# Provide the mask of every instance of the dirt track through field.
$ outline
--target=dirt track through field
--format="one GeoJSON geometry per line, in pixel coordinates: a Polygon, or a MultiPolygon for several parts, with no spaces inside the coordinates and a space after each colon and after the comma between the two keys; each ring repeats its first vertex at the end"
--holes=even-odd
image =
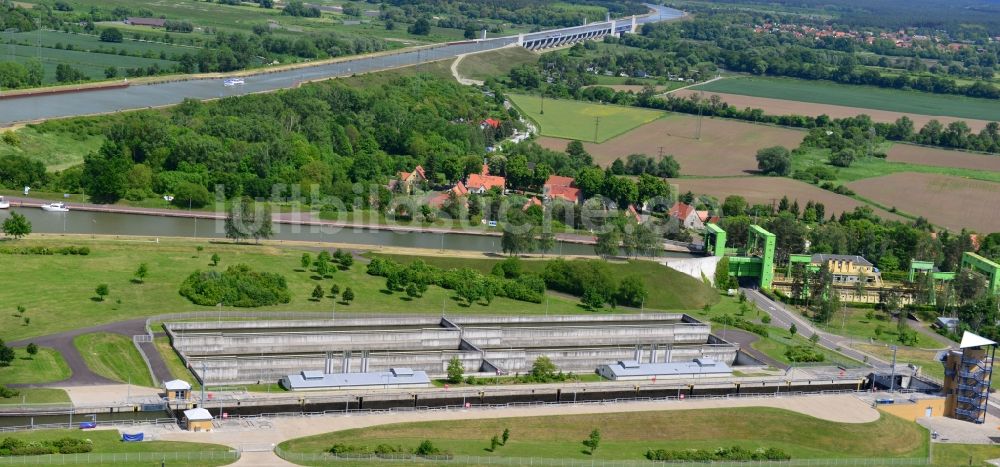
{"type": "MultiPolygon", "coordinates": [[[[741,195],[751,204],[763,204],[776,206],[783,196],[787,196],[791,202],[797,200],[802,210],[808,201],[820,202],[824,204],[826,217],[846,211],[851,211],[856,207],[865,204],[847,196],[837,194],[807,183],[788,178],[759,176],[738,177],[695,179],[674,179],[669,181],[680,194],[690,191],[696,195],[706,194],[714,197],[721,203],[727,195],[741,195]]],[[[902,217],[877,208],[873,208],[876,214],[885,219],[900,220],[902,217]]]]}
{"type": "Polygon", "coordinates": [[[700,94],[707,98],[712,95],[718,95],[723,101],[740,109],[748,107],[761,109],[768,115],[793,115],[816,116],[825,114],[833,118],[840,118],[851,117],[863,114],[870,116],[875,122],[893,122],[905,114],[914,122],[915,131],[921,129],[928,121],[935,119],[945,125],[954,121],[964,120],[974,132],[979,132],[988,122],[984,120],[965,119],[947,116],[931,116],[916,114],[827,104],[823,104],[722,93],[685,89],[672,92],[674,96],[685,97],[695,94],[700,94]]]}
{"type": "MultiPolygon", "coordinates": [[[[779,145],[789,148],[797,147],[804,137],[805,132],[723,119],[703,118],[701,125],[701,138],[697,139],[698,129],[698,117],[678,114],[671,114],[665,117],[632,130],[600,144],[584,143],[585,149],[594,156],[595,163],[607,166],[616,158],[626,159],[628,155],[638,153],[654,156],[658,155],[661,147],[664,155],[673,155],[680,164],[682,175],[715,176],[745,175],[756,170],[756,152],[761,148],[779,145]]],[[[544,147],[560,151],[564,151],[569,140],[559,138],[541,137],[537,142],[544,147]]]]}
{"type": "Polygon", "coordinates": [[[888,154],[888,161],[901,162],[933,166],[963,168],[975,170],[1000,171],[1000,155],[979,154],[959,151],[902,144],[894,144],[888,154]]]}
{"type": "Polygon", "coordinates": [[[973,229],[981,233],[1000,232],[1000,216],[997,216],[997,206],[1000,206],[1000,184],[944,175],[902,172],[885,176],[861,180],[850,183],[849,187],[860,195],[887,206],[894,206],[905,212],[923,216],[933,223],[954,230],[958,230],[964,227],[973,229]]]}

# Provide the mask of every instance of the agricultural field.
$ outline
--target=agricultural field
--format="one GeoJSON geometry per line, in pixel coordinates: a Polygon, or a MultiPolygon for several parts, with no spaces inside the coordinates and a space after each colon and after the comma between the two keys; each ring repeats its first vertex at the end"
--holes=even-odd
{"type": "Polygon", "coordinates": [[[903,144],[894,144],[887,154],[887,160],[891,162],[899,162],[932,166],[960,168],[976,171],[983,171],[1000,172],[1000,155],[988,155],[952,150],[903,144]]]}
{"type": "Polygon", "coordinates": [[[459,455],[609,460],[641,460],[648,449],[682,450],[687,449],[713,449],[736,446],[752,449],[771,447],[782,449],[794,459],[882,457],[905,458],[925,458],[928,454],[927,430],[914,423],[884,413],[877,421],[865,423],[839,423],[780,409],[738,408],[619,413],[405,423],[347,430],[287,441],[279,446],[289,452],[319,452],[327,450],[335,443],[373,447],[381,443],[414,447],[423,440],[430,440],[440,449],[459,455]],[[581,443],[595,427],[601,431],[601,447],[590,455],[581,443]],[[512,436],[507,444],[492,452],[488,451],[491,437],[501,432],[508,427],[512,436]]]}
{"type": "Polygon", "coordinates": [[[956,230],[966,227],[985,233],[1000,231],[1000,218],[996,214],[996,208],[1000,203],[1000,183],[972,180],[954,176],[923,173],[900,172],[889,175],[852,182],[848,186],[859,195],[887,207],[895,207],[904,212],[915,213],[927,218],[932,223],[956,230]]]}
{"type": "MultiPolygon", "coordinates": [[[[745,175],[757,170],[756,153],[761,148],[778,145],[796,148],[801,142],[806,133],[800,131],[722,119],[703,118],[701,124],[701,140],[696,138],[699,117],[681,114],[667,114],[666,116],[599,144],[584,143],[585,149],[594,156],[595,162],[604,166],[610,165],[616,157],[624,160],[629,154],[640,153],[655,156],[661,151],[666,155],[673,155],[680,165],[682,176],[726,176],[745,175]]],[[[568,140],[546,137],[538,139],[539,144],[553,150],[565,150],[568,140]]]]}
{"type": "Polygon", "coordinates": [[[164,69],[171,67],[178,62],[156,58],[150,58],[87,52],[83,51],[58,49],[10,44],[0,45],[4,53],[0,58],[11,61],[20,62],[37,59],[42,63],[44,70],[43,84],[52,84],[56,82],[56,75],[55,71],[58,64],[67,64],[83,73],[91,79],[105,79],[105,68],[114,67],[119,70],[119,75],[124,75],[124,70],[131,68],[147,68],[155,64],[164,69]]]}
{"type": "Polygon", "coordinates": [[[667,115],[660,111],[621,106],[592,103],[571,100],[543,99],[537,96],[509,94],[508,97],[524,115],[538,124],[541,135],[552,137],[594,142],[603,142],[667,115]]]}
{"type": "MultiPolygon", "coordinates": [[[[836,183],[845,183],[902,172],[948,175],[976,180],[1000,183],[1000,171],[984,170],[999,156],[989,155],[979,155],[957,151],[937,150],[933,155],[946,153],[955,156],[953,164],[951,157],[937,158],[925,158],[930,164],[913,163],[906,161],[864,156],[858,158],[847,168],[831,166],[829,162],[830,149],[808,148],[802,153],[792,156],[792,173],[814,166],[823,166],[834,171],[836,183]],[[963,168],[962,165],[970,165],[970,168],[963,168]]],[[[894,147],[901,147],[897,153],[907,154],[911,151],[918,154],[923,148],[910,145],[890,144],[894,147]]],[[[879,149],[884,150],[891,145],[887,144],[879,149]]]]}
{"type": "MultiPolygon", "coordinates": [[[[157,243],[129,240],[123,241],[92,239],[81,236],[57,239],[31,238],[15,241],[0,241],[3,246],[87,246],[92,250],[88,256],[64,255],[21,255],[17,257],[18,266],[17,287],[10,286],[13,277],[0,284],[0,316],[0,338],[12,341],[69,330],[83,323],[94,325],[171,312],[214,310],[218,308],[194,305],[179,294],[180,283],[195,270],[223,269],[238,263],[246,264],[257,270],[282,274],[287,280],[292,300],[288,304],[258,308],[262,311],[330,311],[334,305],[333,298],[326,297],[320,301],[309,300],[317,283],[327,290],[336,283],[341,289],[351,285],[357,297],[350,305],[337,304],[337,311],[389,313],[422,313],[441,314],[443,303],[448,313],[578,314],[594,312],[581,307],[577,299],[549,293],[547,303],[534,304],[498,297],[489,305],[475,304],[470,307],[461,304],[451,291],[432,286],[423,296],[411,300],[402,293],[384,293],[385,279],[368,275],[364,265],[357,261],[351,269],[337,271],[332,279],[316,280],[313,273],[301,270],[300,259],[304,251],[316,256],[318,247],[333,250],[336,244],[304,244],[300,247],[271,244],[252,246],[218,242],[162,239],[157,243]],[[143,284],[132,283],[133,275],[140,263],[148,263],[149,274],[143,284]],[[104,301],[93,301],[97,284],[108,284],[110,292],[104,301]],[[14,311],[17,304],[25,305],[31,318],[30,325],[25,325],[14,311]],[[212,267],[209,259],[216,253],[221,257],[220,265],[212,267]]],[[[705,287],[697,281],[676,279],[677,286],[664,285],[656,289],[677,290],[676,302],[697,310],[716,297],[692,293],[690,289],[705,287]]],[[[662,278],[674,277],[663,273],[662,278]]]]}
{"type": "Polygon", "coordinates": [[[539,55],[521,47],[509,47],[494,51],[469,55],[462,58],[457,67],[458,74],[464,78],[484,81],[492,77],[507,75],[510,71],[518,66],[537,63],[539,55]]]}
{"type": "Polygon", "coordinates": [[[769,115],[792,115],[817,116],[824,114],[832,118],[841,118],[852,117],[863,114],[868,115],[874,122],[893,122],[905,115],[913,121],[916,129],[922,128],[929,120],[936,119],[945,125],[955,121],[965,121],[974,132],[978,132],[989,122],[985,120],[944,116],[936,116],[881,110],[865,107],[857,107],[782,99],[716,92],[711,92],[699,89],[685,89],[673,92],[673,95],[683,97],[698,94],[707,98],[713,95],[717,95],[725,102],[739,109],[748,108],[759,108],[769,115]]]}
{"type": "Polygon", "coordinates": [[[998,118],[997,100],[979,99],[953,95],[944,95],[862,86],[845,85],[830,82],[801,80],[784,78],[755,78],[726,78],[691,88],[709,93],[724,93],[821,104],[825,104],[933,116],[947,116],[968,119],[989,120],[998,118]]]}
{"type": "MultiPolygon", "coordinates": [[[[827,191],[808,183],[788,178],[757,176],[746,176],[742,177],[712,178],[684,178],[670,181],[679,193],[691,192],[713,196],[721,202],[727,196],[732,194],[744,196],[750,204],[776,204],[782,196],[787,196],[791,201],[798,200],[800,207],[810,200],[823,203],[827,214],[838,214],[845,211],[852,211],[855,207],[865,205],[865,203],[846,196],[827,191]]],[[[903,220],[899,216],[882,209],[874,208],[875,213],[885,219],[903,220]]]]}

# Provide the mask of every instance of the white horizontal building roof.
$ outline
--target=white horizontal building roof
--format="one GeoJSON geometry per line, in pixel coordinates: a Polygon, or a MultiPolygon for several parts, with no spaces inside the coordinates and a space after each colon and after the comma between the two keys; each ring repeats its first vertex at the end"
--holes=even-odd
{"type": "Polygon", "coordinates": [[[727,364],[708,358],[701,358],[691,362],[659,363],[640,363],[633,361],[620,361],[614,364],[604,365],[615,378],[628,377],[678,376],[695,375],[712,375],[729,374],[733,371],[727,364]]]}
{"type": "Polygon", "coordinates": [[[207,409],[201,408],[194,409],[184,410],[184,417],[189,421],[205,421],[212,420],[213,417],[207,409]]]}
{"type": "Polygon", "coordinates": [[[331,389],[356,387],[393,386],[430,385],[430,379],[424,371],[414,371],[408,368],[394,368],[389,371],[381,372],[357,373],[338,373],[326,374],[316,371],[306,371],[286,376],[282,382],[290,390],[315,389],[331,389]]]}
{"type": "Polygon", "coordinates": [[[179,390],[191,390],[191,385],[183,380],[177,379],[163,383],[166,390],[174,391],[179,390]]]}

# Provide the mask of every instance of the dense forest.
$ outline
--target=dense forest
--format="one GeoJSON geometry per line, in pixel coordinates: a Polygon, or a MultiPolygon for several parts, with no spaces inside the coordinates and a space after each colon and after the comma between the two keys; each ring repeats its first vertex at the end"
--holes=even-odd
{"type": "Polygon", "coordinates": [[[509,0],[503,1],[489,0],[388,0],[381,3],[395,8],[384,8],[383,15],[395,20],[418,17],[428,14],[441,15],[448,15],[447,27],[465,28],[465,23],[485,19],[497,20],[517,24],[532,25],[540,27],[561,27],[576,26],[584,22],[600,21],[605,19],[604,10],[616,17],[645,13],[649,10],[640,1],[630,0],[621,1],[609,0],[572,0],[564,2],[553,2],[542,0],[509,0]]]}

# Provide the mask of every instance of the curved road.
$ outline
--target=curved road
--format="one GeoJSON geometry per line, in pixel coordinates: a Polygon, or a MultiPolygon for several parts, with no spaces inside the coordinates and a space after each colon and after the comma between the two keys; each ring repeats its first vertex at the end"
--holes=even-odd
{"type": "MultiPolygon", "coordinates": [[[[447,44],[423,49],[404,51],[396,54],[361,57],[342,62],[305,67],[293,70],[268,72],[247,76],[245,86],[223,86],[221,78],[207,78],[139,85],[122,88],[20,97],[0,100],[0,127],[23,122],[106,113],[178,104],[187,98],[209,99],[295,87],[302,82],[383,70],[450,58],[463,54],[494,50],[517,42],[518,35],[479,41],[447,44]]],[[[681,11],[657,5],[647,5],[653,12],[637,19],[638,24],[675,20],[686,15],[681,11]]],[[[525,40],[550,37],[568,33],[576,33],[593,30],[606,21],[577,27],[545,31],[525,35],[525,40]]]]}

